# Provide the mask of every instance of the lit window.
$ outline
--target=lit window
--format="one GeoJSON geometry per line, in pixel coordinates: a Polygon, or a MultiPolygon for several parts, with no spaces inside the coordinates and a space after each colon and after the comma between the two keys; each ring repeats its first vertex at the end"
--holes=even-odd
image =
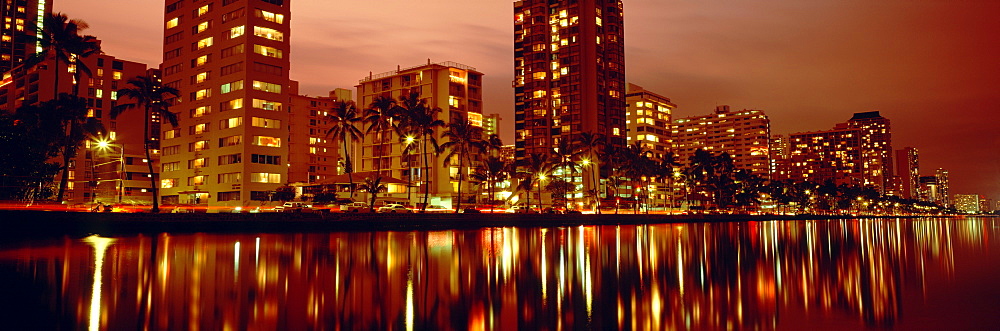
{"type": "Polygon", "coordinates": [[[257,117],[252,117],[252,126],[256,127],[269,128],[281,128],[281,120],[263,118],[257,117]]]}
{"type": "Polygon", "coordinates": [[[201,117],[208,113],[210,108],[206,106],[202,106],[202,107],[195,108],[192,112],[191,117],[195,118],[196,117],[201,117]]]}
{"type": "Polygon", "coordinates": [[[196,66],[200,66],[206,64],[208,61],[208,55],[206,54],[207,55],[203,55],[195,59],[195,62],[196,66]]]}
{"type": "Polygon", "coordinates": [[[245,26],[241,25],[242,26],[237,26],[230,29],[229,39],[230,38],[235,38],[241,36],[245,33],[245,26]]]}
{"type": "Polygon", "coordinates": [[[161,188],[172,188],[177,186],[177,179],[175,178],[169,178],[167,179],[161,179],[161,188]]]}
{"type": "Polygon", "coordinates": [[[277,48],[259,45],[254,45],[254,52],[265,56],[277,58],[282,58],[283,54],[282,50],[277,49],[277,48]]]}
{"type": "Polygon", "coordinates": [[[116,72],[113,72],[113,79],[116,80],[121,80],[122,78],[122,73],[118,71],[114,71],[116,72]]]}
{"type": "Polygon", "coordinates": [[[278,31],[274,29],[256,26],[254,28],[254,35],[260,37],[276,41],[283,41],[283,33],[278,31]]]}
{"type": "Polygon", "coordinates": [[[211,96],[211,90],[209,89],[202,89],[195,92],[195,100],[201,100],[207,98],[211,96]]]}
{"type": "Polygon", "coordinates": [[[209,72],[203,72],[201,73],[200,73],[195,76],[195,82],[197,83],[201,83],[208,79],[209,72]]]}
{"type": "Polygon", "coordinates": [[[166,28],[169,29],[175,27],[179,24],[179,17],[174,17],[176,18],[171,19],[166,22],[166,28]]]}
{"type": "Polygon", "coordinates": [[[532,74],[533,79],[539,80],[541,79],[545,79],[546,75],[546,72],[536,72],[532,74]]]}
{"type": "Polygon", "coordinates": [[[533,97],[536,98],[542,98],[546,96],[547,94],[547,92],[543,90],[537,90],[533,92],[533,97]]]}
{"type": "Polygon", "coordinates": [[[199,23],[197,27],[197,33],[200,33],[208,29],[209,27],[209,22],[206,21],[206,22],[199,23]]]}
{"type": "Polygon", "coordinates": [[[238,81],[222,84],[220,88],[220,93],[225,94],[233,91],[242,90],[244,85],[243,80],[238,80],[238,81]]]}
{"type": "Polygon", "coordinates": [[[213,45],[214,39],[213,37],[210,37],[199,40],[197,44],[197,49],[202,49],[213,45]]]}
{"type": "Polygon", "coordinates": [[[256,12],[256,16],[262,18],[266,21],[272,22],[280,24],[283,24],[284,16],[283,14],[278,14],[258,9],[256,12]]]}
{"type": "Polygon", "coordinates": [[[235,117],[226,119],[220,121],[220,128],[223,129],[238,127],[238,126],[242,125],[242,117],[235,117]]]}
{"type": "Polygon", "coordinates": [[[198,16],[201,16],[205,14],[209,11],[209,5],[204,5],[198,9],[198,16]]]}
{"type": "Polygon", "coordinates": [[[276,137],[260,136],[253,136],[253,144],[258,146],[275,147],[281,147],[281,139],[276,137]]]}
{"type": "Polygon", "coordinates": [[[254,90],[257,90],[266,92],[277,93],[281,93],[282,85],[265,82],[259,81],[253,81],[253,86],[254,90]]]}
{"type": "Polygon", "coordinates": [[[279,102],[257,99],[253,99],[253,107],[255,108],[273,111],[281,111],[282,104],[279,102]]]}
{"type": "Polygon", "coordinates": [[[251,173],[251,182],[258,183],[281,183],[281,175],[273,173],[251,173]]]}

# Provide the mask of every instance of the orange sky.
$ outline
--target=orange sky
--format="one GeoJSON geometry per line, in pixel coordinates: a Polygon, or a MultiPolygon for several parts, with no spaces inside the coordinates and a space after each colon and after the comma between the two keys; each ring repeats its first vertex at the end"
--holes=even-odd
{"type": "MultiPolygon", "coordinates": [[[[1000,200],[1000,18],[1000,0],[625,0],[626,64],[628,81],[671,98],[679,106],[675,118],[705,114],[718,105],[765,110],[771,119],[773,134],[829,129],[860,111],[880,110],[893,123],[893,148],[918,147],[922,172],[929,175],[939,166],[952,172],[952,194],[984,194],[1000,200]]],[[[336,87],[351,88],[371,71],[376,73],[427,62],[453,61],[473,66],[485,73],[485,111],[504,114],[505,142],[512,143],[513,117],[512,0],[368,0],[362,1],[292,0],[291,78],[300,81],[303,93],[319,96],[336,87]]],[[[102,39],[105,52],[120,58],[152,64],[161,62],[163,0],[54,0],[55,10],[90,23],[89,33],[102,39]]]]}

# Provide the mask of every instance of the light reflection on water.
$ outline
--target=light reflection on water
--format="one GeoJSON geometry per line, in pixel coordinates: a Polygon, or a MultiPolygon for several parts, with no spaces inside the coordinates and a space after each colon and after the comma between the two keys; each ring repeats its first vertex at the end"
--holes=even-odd
{"type": "Polygon", "coordinates": [[[1000,233],[997,219],[955,219],[749,222],[544,228],[490,228],[466,231],[269,234],[197,234],[69,239],[0,250],[0,274],[9,286],[29,284],[24,291],[9,290],[12,311],[23,312],[25,325],[71,329],[264,329],[503,329],[672,329],[771,328],[895,326],[902,327],[974,327],[1000,324],[992,297],[1000,288],[993,280],[1000,276],[1000,252],[991,241],[1000,233]]]}

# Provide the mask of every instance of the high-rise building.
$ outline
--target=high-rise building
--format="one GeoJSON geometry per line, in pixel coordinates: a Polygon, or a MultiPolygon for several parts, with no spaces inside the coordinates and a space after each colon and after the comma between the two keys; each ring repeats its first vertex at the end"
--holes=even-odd
{"type": "Polygon", "coordinates": [[[848,184],[873,187],[883,194],[891,189],[892,173],[891,143],[888,120],[875,111],[855,114],[848,122],[837,124],[833,129],[825,131],[794,133],[789,135],[790,157],[782,162],[787,162],[787,174],[783,174],[777,179],[788,179],[820,183],[830,180],[837,184],[848,184]]]}
{"type": "MultiPolygon", "coordinates": [[[[516,159],[521,160],[532,154],[549,155],[560,141],[572,142],[583,132],[601,134],[608,137],[608,147],[624,147],[626,142],[625,103],[625,71],[623,9],[622,0],[525,0],[514,2],[515,130],[516,159]]],[[[589,189],[590,181],[584,181],[584,191],[589,189]]]]}
{"type": "Polygon", "coordinates": [[[918,191],[920,200],[928,202],[932,202],[937,203],[942,200],[940,188],[938,184],[938,178],[935,176],[919,176],[919,187],[918,191]]]}
{"type": "Polygon", "coordinates": [[[502,119],[498,113],[484,115],[483,120],[483,139],[487,139],[493,135],[500,135],[500,122],[502,119]]]}
{"type": "Polygon", "coordinates": [[[983,199],[980,195],[972,194],[955,194],[953,199],[955,203],[954,207],[956,210],[967,213],[978,213],[982,211],[981,206],[981,200],[983,199]]]}
{"type": "Polygon", "coordinates": [[[953,207],[953,203],[950,197],[950,187],[949,172],[942,168],[938,168],[935,172],[934,176],[938,185],[939,198],[933,201],[938,203],[944,207],[953,207]]]}
{"type": "Polygon", "coordinates": [[[161,192],[164,204],[181,203],[220,206],[241,206],[250,201],[264,201],[269,199],[269,193],[289,181],[289,77],[290,3],[286,0],[226,0],[192,1],[167,1],[164,19],[164,48],[162,70],[164,85],[176,88],[181,92],[171,109],[179,114],[179,127],[163,126],[161,192]]]}
{"type": "Polygon", "coordinates": [[[41,50],[38,45],[24,36],[34,36],[38,28],[41,28],[52,9],[52,1],[40,0],[2,0],[0,4],[0,21],[3,27],[0,31],[0,74],[7,72],[15,67],[28,57],[41,50]]]}
{"type": "MultiPolygon", "coordinates": [[[[357,86],[358,107],[364,109],[369,107],[377,97],[388,97],[398,101],[400,97],[418,93],[420,99],[425,99],[428,107],[441,109],[436,118],[446,123],[446,127],[437,129],[438,142],[442,144],[446,142],[440,135],[447,129],[447,124],[468,120],[473,126],[481,129],[483,125],[482,105],[482,73],[472,67],[454,62],[432,63],[425,64],[372,75],[361,80],[357,86]]],[[[385,200],[409,201],[415,205],[428,184],[428,194],[434,197],[430,204],[452,205],[453,194],[457,196],[458,176],[460,172],[467,175],[474,165],[466,162],[463,169],[459,169],[458,161],[446,167],[429,146],[425,149],[419,135],[408,139],[401,139],[392,129],[382,132],[375,132],[365,135],[360,154],[352,157],[355,171],[371,174],[377,173],[390,182],[385,200]],[[405,144],[418,144],[408,153],[404,154],[405,144]],[[425,164],[423,152],[427,154],[427,164],[425,164]],[[430,176],[423,176],[425,172],[430,176]]],[[[467,181],[462,184],[464,192],[471,192],[467,181]]]]}
{"type": "MultiPolygon", "coordinates": [[[[64,197],[65,201],[75,203],[98,201],[104,203],[119,202],[145,204],[151,203],[151,185],[148,179],[148,170],[143,146],[144,112],[140,109],[127,110],[114,120],[110,118],[111,108],[120,103],[133,103],[128,99],[119,99],[116,93],[118,89],[129,87],[127,80],[148,73],[146,64],[120,60],[107,54],[94,54],[79,61],[90,69],[90,75],[81,70],[79,82],[79,96],[86,99],[89,117],[97,118],[105,130],[99,137],[106,145],[99,149],[95,141],[85,141],[69,164],[69,179],[64,197]]],[[[24,105],[36,105],[56,98],[55,75],[54,60],[50,58],[34,66],[18,65],[4,74],[4,83],[0,84],[0,111],[14,111],[24,105]]],[[[75,67],[59,64],[59,93],[74,94],[75,67]]],[[[151,127],[158,128],[158,118],[150,117],[151,127]]],[[[60,155],[50,161],[62,163],[63,159],[60,155]]],[[[151,161],[155,163],[159,156],[154,153],[151,161]]],[[[57,175],[54,185],[58,185],[61,175],[57,175]]],[[[151,132],[149,138],[155,138],[159,134],[151,132]]]]}
{"type": "Polygon", "coordinates": [[[627,143],[639,143],[648,150],[653,152],[655,158],[660,159],[668,152],[672,151],[673,142],[671,129],[672,113],[677,106],[668,98],[645,89],[640,86],[629,83],[627,87],[626,101],[627,105],[626,111],[627,121],[627,143]]]}
{"type": "Polygon", "coordinates": [[[919,185],[919,162],[917,149],[912,147],[907,147],[900,150],[896,150],[896,174],[900,179],[901,189],[900,196],[907,199],[914,199],[920,196],[917,191],[919,185]]]}
{"type": "Polygon", "coordinates": [[[332,125],[328,119],[328,115],[340,102],[351,102],[351,90],[343,89],[336,89],[332,91],[325,97],[315,97],[299,95],[298,88],[298,82],[292,81],[290,92],[291,104],[289,109],[288,160],[288,183],[315,183],[339,174],[338,161],[341,155],[340,149],[342,145],[337,143],[335,139],[326,135],[332,125]]]}
{"type": "Polygon", "coordinates": [[[708,115],[676,119],[673,128],[673,135],[675,150],[681,162],[688,162],[698,148],[714,153],[720,153],[725,152],[731,156],[737,168],[749,170],[754,173],[769,178],[770,170],[769,152],[770,134],[769,120],[762,110],[753,110],[731,111],[729,106],[723,105],[716,108],[713,114],[708,115]]]}

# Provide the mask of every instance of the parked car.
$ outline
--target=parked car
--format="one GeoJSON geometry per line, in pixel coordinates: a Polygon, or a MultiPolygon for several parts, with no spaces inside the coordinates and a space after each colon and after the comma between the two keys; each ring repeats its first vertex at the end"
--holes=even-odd
{"type": "Polygon", "coordinates": [[[439,205],[428,205],[426,209],[421,212],[426,213],[453,213],[454,211],[455,210],[439,205]]]}
{"type": "Polygon", "coordinates": [[[286,202],[282,205],[274,208],[275,212],[301,212],[304,208],[308,208],[308,206],[301,202],[286,202]]]}
{"type": "Polygon", "coordinates": [[[533,209],[526,206],[520,205],[519,205],[505,210],[506,213],[537,213],[537,211],[533,209]]]}
{"type": "Polygon", "coordinates": [[[389,204],[378,208],[377,212],[382,213],[411,213],[412,210],[405,206],[401,204],[389,204]]]}
{"type": "Polygon", "coordinates": [[[340,210],[344,212],[350,212],[354,213],[363,212],[369,212],[370,209],[368,204],[363,202],[349,202],[351,203],[344,204],[340,206],[340,210]]]}

